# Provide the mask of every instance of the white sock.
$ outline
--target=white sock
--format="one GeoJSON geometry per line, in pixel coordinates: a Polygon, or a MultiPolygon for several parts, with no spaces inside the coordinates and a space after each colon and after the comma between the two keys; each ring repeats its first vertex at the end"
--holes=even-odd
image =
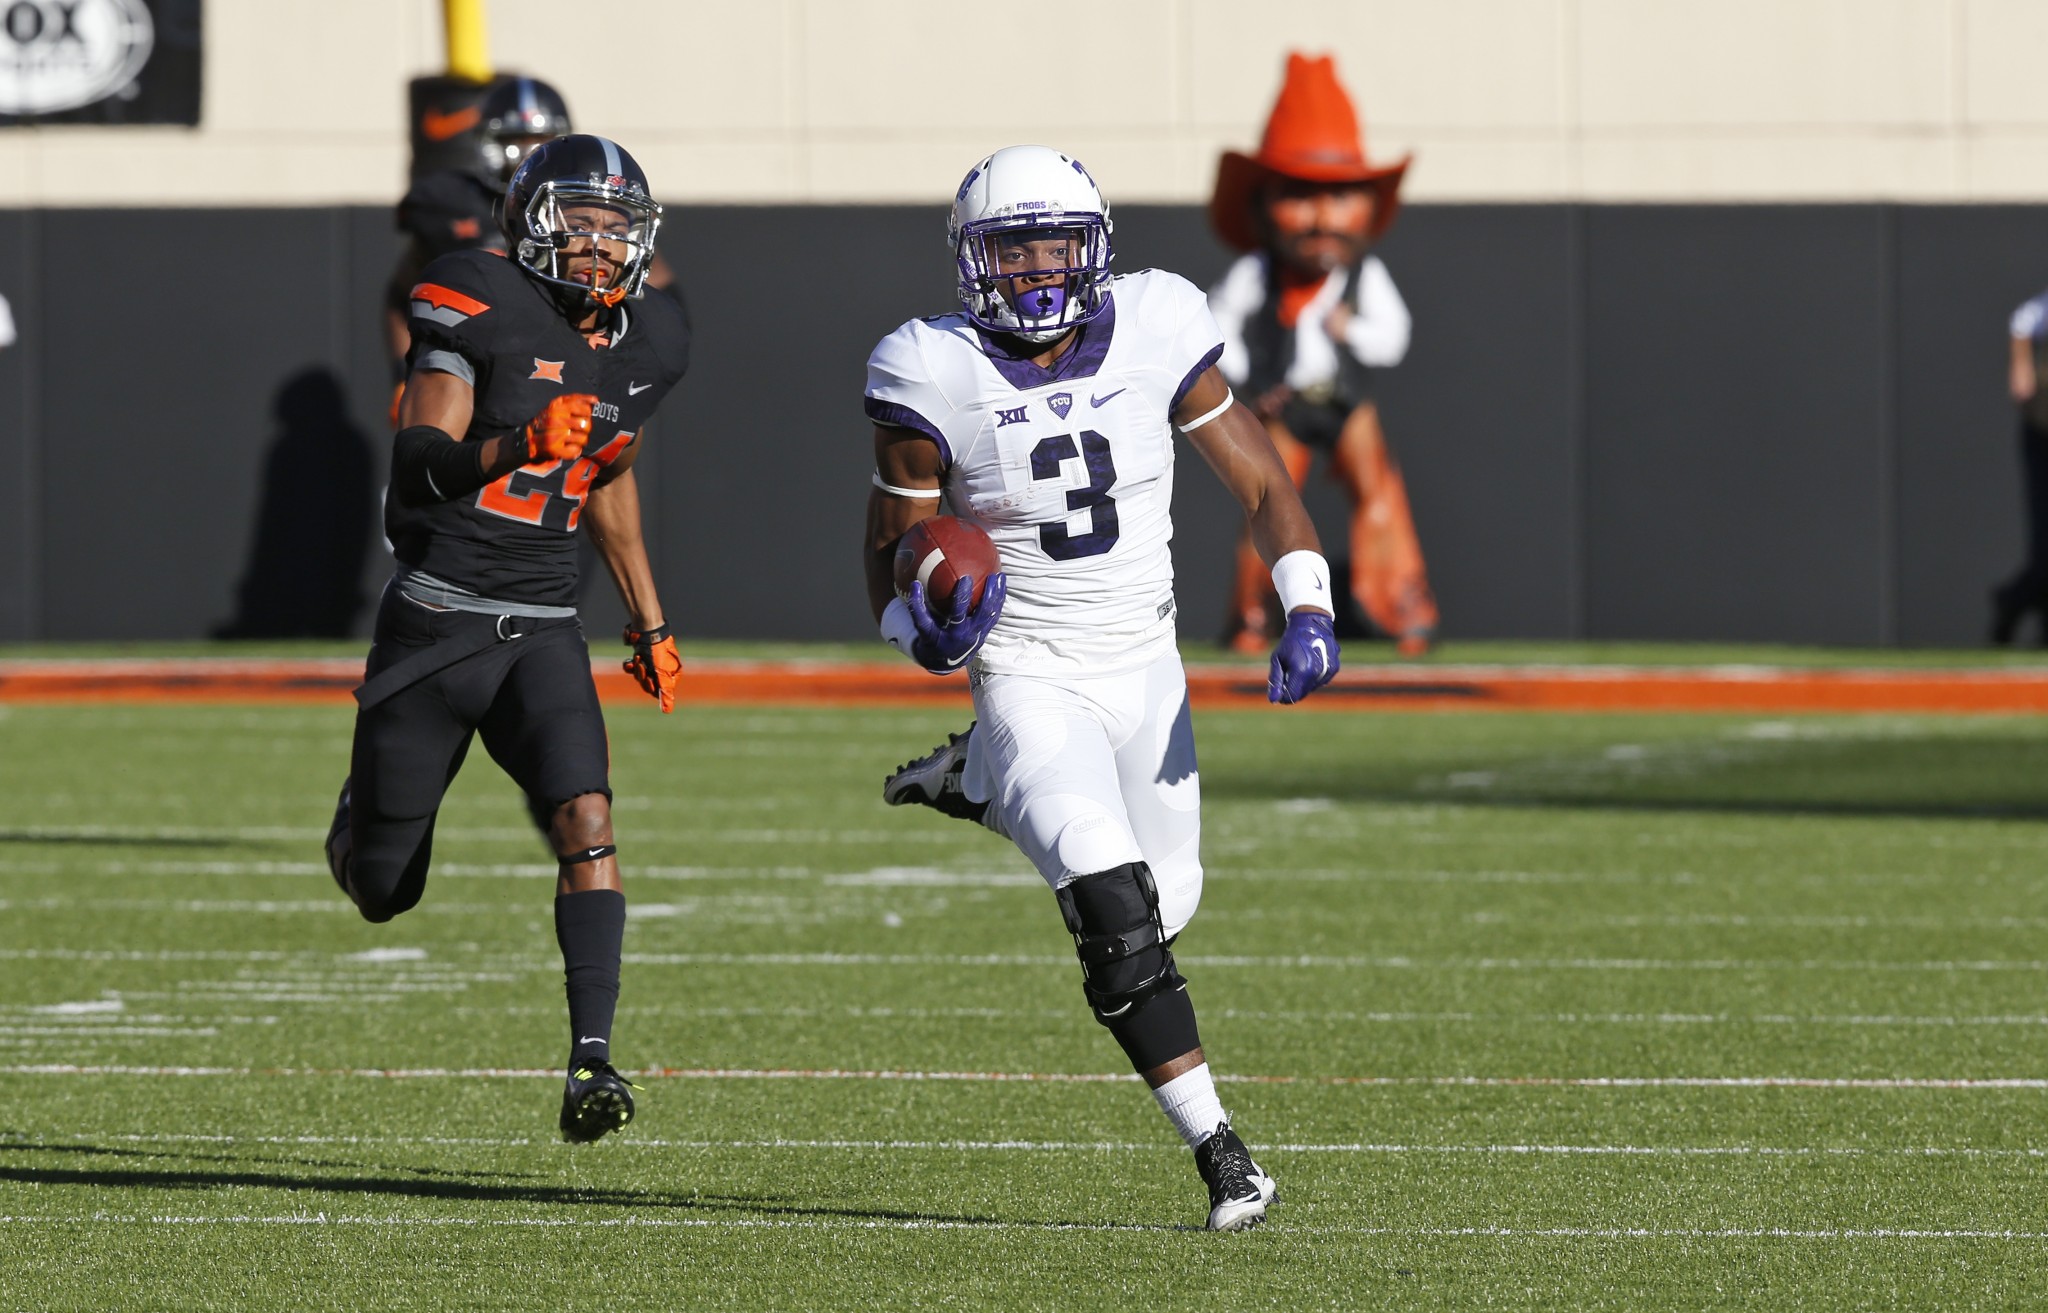
{"type": "Polygon", "coordinates": [[[1156,1088],[1152,1092],[1162,1110],[1191,1149],[1208,1139],[1227,1117],[1218,1097],[1209,1067],[1206,1062],[1156,1088]]]}

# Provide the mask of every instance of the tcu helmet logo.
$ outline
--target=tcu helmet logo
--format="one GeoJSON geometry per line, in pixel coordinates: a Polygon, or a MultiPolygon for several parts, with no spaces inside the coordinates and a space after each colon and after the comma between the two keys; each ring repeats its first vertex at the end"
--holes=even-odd
{"type": "Polygon", "coordinates": [[[129,88],[148,61],[155,40],[152,18],[143,0],[12,0],[0,8],[0,114],[27,115],[56,113],[96,103],[129,88]]]}
{"type": "Polygon", "coordinates": [[[560,384],[565,383],[562,374],[566,361],[547,361],[535,357],[533,373],[529,377],[529,381],[534,380],[550,381],[560,384]]]}
{"type": "Polygon", "coordinates": [[[1066,392],[1054,393],[1047,399],[1047,403],[1059,419],[1063,420],[1068,416],[1073,404],[1073,397],[1071,393],[1066,392]]]}

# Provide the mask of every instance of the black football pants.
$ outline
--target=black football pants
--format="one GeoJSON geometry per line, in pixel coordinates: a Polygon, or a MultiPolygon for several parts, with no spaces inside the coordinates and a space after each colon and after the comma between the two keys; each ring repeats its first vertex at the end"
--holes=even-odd
{"type": "MultiPolygon", "coordinates": [[[[381,922],[414,906],[421,898],[429,864],[436,813],[476,733],[489,753],[523,791],[534,821],[545,832],[556,807],[592,792],[610,798],[608,743],[580,624],[575,618],[516,620],[522,634],[493,644],[357,713],[351,769],[352,883],[365,918],[381,922]]],[[[391,586],[380,605],[366,679],[436,643],[458,641],[500,625],[500,617],[424,607],[391,586]]]]}

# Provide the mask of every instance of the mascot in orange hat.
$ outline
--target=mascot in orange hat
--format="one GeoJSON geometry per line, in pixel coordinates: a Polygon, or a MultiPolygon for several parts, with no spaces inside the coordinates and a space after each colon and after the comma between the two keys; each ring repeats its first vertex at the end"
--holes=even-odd
{"type": "MultiPolygon", "coordinates": [[[[1216,234],[1243,254],[1209,296],[1226,345],[1220,368],[1263,420],[1298,487],[1305,482],[1316,449],[1329,453],[1329,472],[1351,500],[1350,585],[1371,623],[1397,640],[1402,655],[1421,655],[1432,645],[1438,620],[1400,471],[1386,443],[1373,397],[1372,371],[1400,363],[1409,343],[1410,315],[1384,266],[1369,250],[1396,217],[1399,185],[1410,160],[1377,167],[1365,158],[1357,115],[1337,76],[1333,58],[1290,54],[1284,83],[1256,156],[1227,151],[1222,158],[1208,214],[1216,234]]],[[[1228,640],[1238,650],[1264,652],[1274,639],[1276,605],[1264,567],[1247,539],[1241,540],[1228,640]]]]}

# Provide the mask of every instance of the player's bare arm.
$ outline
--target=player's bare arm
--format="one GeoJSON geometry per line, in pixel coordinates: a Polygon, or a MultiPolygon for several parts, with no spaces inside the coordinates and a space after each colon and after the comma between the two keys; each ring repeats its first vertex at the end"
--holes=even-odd
{"type": "MultiPolygon", "coordinates": [[[[1217,368],[1212,367],[1199,378],[1172,417],[1176,425],[1197,424],[1185,434],[1246,512],[1254,545],[1268,566],[1295,551],[1320,552],[1320,543],[1313,524],[1263,425],[1251,409],[1233,399],[1227,383],[1217,368]]],[[[1333,615],[1328,605],[1312,608],[1333,615]]]]}
{"type": "Polygon", "coordinates": [[[867,507],[867,528],[863,561],[871,609],[878,622],[894,596],[892,561],[897,542],[914,524],[940,513],[941,456],[935,444],[922,434],[907,429],[878,425],[873,429],[877,480],[903,492],[894,492],[879,486],[872,488],[867,507]],[[905,492],[926,492],[929,496],[908,496],[905,492]]]}
{"type": "Polygon", "coordinates": [[[637,480],[631,469],[639,453],[637,441],[614,460],[595,481],[586,505],[587,531],[614,582],[629,618],[622,640],[635,651],[623,666],[658,703],[664,715],[673,711],[680,688],[681,659],[658,597],[644,540],[637,480]]]}
{"type": "Polygon", "coordinates": [[[898,594],[894,568],[896,548],[906,532],[939,513],[943,467],[939,447],[922,433],[879,423],[875,428],[876,465],[868,512],[868,530],[863,562],[871,604],[885,642],[908,655],[933,674],[945,675],[961,671],[999,620],[1007,593],[1007,578],[999,568],[989,571],[976,601],[968,578],[958,580],[951,595],[926,596],[924,582],[911,582],[906,593],[898,594]]]}
{"type": "Polygon", "coordinates": [[[638,457],[638,443],[619,456],[594,483],[586,505],[586,531],[612,578],[635,630],[660,629],[665,622],[644,540],[640,499],[631,467],[638,457]]]}

